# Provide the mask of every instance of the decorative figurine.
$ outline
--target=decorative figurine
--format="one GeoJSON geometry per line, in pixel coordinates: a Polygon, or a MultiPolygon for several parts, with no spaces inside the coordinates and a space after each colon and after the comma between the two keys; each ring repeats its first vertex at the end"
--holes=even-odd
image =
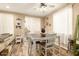
{"type": "Polygon", "coordinates": [[[45,32],[45,28],[44,26],[41,30],[41,37],[45,37],[46,36],[45,32]]]}

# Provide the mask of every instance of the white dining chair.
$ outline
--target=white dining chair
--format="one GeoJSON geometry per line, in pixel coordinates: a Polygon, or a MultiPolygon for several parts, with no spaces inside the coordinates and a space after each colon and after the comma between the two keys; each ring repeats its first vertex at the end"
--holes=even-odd
{"type": "MultiPolygon", "coordinates": [[[[52,56],[53,54],[53,50],[56,37],[56,34],[51,34],[51,36],[49,33],[48,36],[50,35],[50,37],[51,38],[46,38],[47,40],[43,42],[45,42],[42,47],[43,49],[44,47],[45,51],[44,56],[47,56],[48,54],[48,50],[52,49],[52,56]],[[45,45],[44,46],[44,44],[45,44],[45,45]]],[[[42,44],[41,43],[41,45],[42,45],[42,44]]]]}

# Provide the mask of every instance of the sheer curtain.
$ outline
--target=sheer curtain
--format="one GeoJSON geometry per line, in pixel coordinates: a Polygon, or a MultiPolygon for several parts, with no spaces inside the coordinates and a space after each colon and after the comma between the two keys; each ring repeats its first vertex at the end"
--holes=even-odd
{"type": "Polygon", "coordinates": [[[40,18],[30,17],[25,17],[25,26],[30,32],[31,33],[40,33],[41,29],[41,19],[40,18]]]}
{"type": "Polygon", "coordinates": [[[67,35],[72,35],[72,8],[73,7],[69,6],[65,8],[61,10],[60,10],[57,12],[53,14],[53,31],[57,33],[63,33],[67,35]]]}
{"type": "MultiPolygon", "coordinates": [[[[60,34],[61,39],[61,43],[62,43],[67,44],[68,42],[68,38],[71,34],[72,36],[72,6],[70,5],[60,10],[53,14],[53,32],[58,33],[59,36],[60,34]]],[[[64,44],[62,44],[62,45],[63,45],[64,44]]]]}
{"type": "Polygon", "coordinates": [[[14,34],[14,19],[13,14],[1,13],[0,14],[0,34],[5,33],[9,33],[14,34]]]}

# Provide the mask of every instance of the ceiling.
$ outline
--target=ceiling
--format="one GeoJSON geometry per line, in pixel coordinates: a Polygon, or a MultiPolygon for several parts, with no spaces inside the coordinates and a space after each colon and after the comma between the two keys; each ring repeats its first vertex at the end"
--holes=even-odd
{"type": "Polygon", "coordinates": [[[0,3],[0,10],[2,11],[13,12],[20,13],[32,16],[43,17],[51,13],[52,12],[53,12],[58,9],[68,4],[65,3],[61,3],[63,4],[57,3],[58,4],[54,3],[47,3],[47,5],[53,5],[55,7],[52,7],[40,8],[40,3],[0,3]]]}

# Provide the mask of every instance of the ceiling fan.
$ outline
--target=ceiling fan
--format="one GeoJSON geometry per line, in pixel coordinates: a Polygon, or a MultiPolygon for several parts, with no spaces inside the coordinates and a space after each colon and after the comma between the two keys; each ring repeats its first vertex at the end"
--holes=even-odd
{"type": "Polygon", "coordinates": [[[51,5],[47,3],[40,3],[40,8],[45,7],[43,8],[48,7],[55,7],[55,5],[51,5]]]}
{"type": "Polygon", "coordinates": [[[47,12],[47,7],[48,9],[48,10],[55,7],[55,4],[43,3],[39,3],[39,4],[35,6],[38,6],[33,9],[39,11],[43,13],[47,12]]]}

